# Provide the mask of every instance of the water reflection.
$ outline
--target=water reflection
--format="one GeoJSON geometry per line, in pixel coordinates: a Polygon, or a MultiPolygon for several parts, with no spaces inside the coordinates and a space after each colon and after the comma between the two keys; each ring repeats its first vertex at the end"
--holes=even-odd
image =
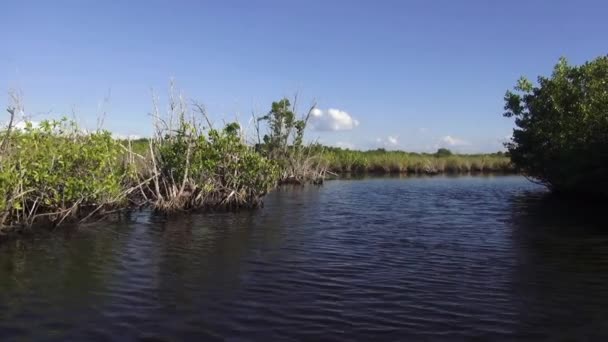
{"type": "Polygon", "coordinates": [[[211,213],[165,218],[143,212],[122,223],[99,224],[67,234],[51,234],[13,241],[0,246],[0,332],[4,340],[15,338],[46,340],[136,339],[140,338],[217,340],[242,337],[265,340],[444,339],[560,339],[564,337],[604,340],[608,321],[608,236],[602,225],[598,207],[576,205],[546,197],[546,192],[518,177],[485,176],[481,177],[392,177],[328,182],[322,187],[284,188],[269,195],[264,210],[229,213],[211,213]]]}
{"type": "Polygon", "coordinates": [[[608,336],[608,311],[608,288],[605,284],[608,279],[608,232],[601,216],[602,203],[588,202],[583,203],[543,194],[532,194],[515,195],[512,206],[513,214],[512,226],[518,266],[514,269],[514,288],[520,308],[522,324],[519,334],[531,337],[550,336],[561,339],[568,338],[590,340],[605,340],[608,336]]]}

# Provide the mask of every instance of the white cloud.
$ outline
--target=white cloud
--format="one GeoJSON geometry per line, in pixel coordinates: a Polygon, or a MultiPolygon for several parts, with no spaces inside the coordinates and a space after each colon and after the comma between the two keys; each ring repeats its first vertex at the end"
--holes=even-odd
{"type": "MultiPolygon", "coordinates": [[[[13,124],[12,128],[18,131],[22,131],[26,128],[28,123],[32,125],[30,126],[35,129],[40,127],[40,122],[27,120],[28,121],[19,121],[13,124]]],[[[124,134],[112,132],[112,138],[120,140],[137,140],[145,137],[140,135],[134,134],[124,134]]],[[[1,128],[8,128],[8,122],[0,123],[1,128]]],[[[95,131],[96,130],[90,131],[91,130],[82,129],[81,132],[87,134],[95,131]]]]}
{"type": "MultiPolygon", "coordinates": [[[[33,129],[34,128],[38,128],[39,126],[39,122],[35,121],[18,121],[20,122],[13,123],[12,128],[18,130],[23,130],[25,129],[28,122],[31,123],[33,129]]],[[[9,124],[7,121],[6,123],[5,123],[1,125],[3,128],[7,128],[9,124]]]]}
{"type": "Polygon", "coordinates": [[[344,111],[337,109],[329,109],[325,111],[316,108],[311,111],[310,124],[315,130],[322,131],[338,131],[351,130],[359,125],[358,120],[352,118],[350,114],[344,111]]]}
{"type": "Polygon", "coordinates": [[[349,142],[347,142],[339,141],[335,143],[335,146],[340,148],[347,149],[355,149],[355,145],[349,142]]]}
{"type": "Polygon", "coordinates": [[[387,136],[386,138],[382,138],[378,137],[375,142],[377,147],[388,148],[393,148],[398,146],[399,144],[398,137],[396,136],[387,136]]]}
{"type": "Polygon", "coordinates": [[[454,137],[448,135],[443,137],[442,137],[440,141],[440,145],[453,147],[462,146],[468,146],[471,144],[470,143],[462,139],[454,137]]]}
{"type": "Polygon", "coordinates": [[[129,135],[127,135],[116,133],[112,133],[112,137],[115,139],[120,140],[137,140],[142,138],[142,136],[133,134],[129,135]]]}

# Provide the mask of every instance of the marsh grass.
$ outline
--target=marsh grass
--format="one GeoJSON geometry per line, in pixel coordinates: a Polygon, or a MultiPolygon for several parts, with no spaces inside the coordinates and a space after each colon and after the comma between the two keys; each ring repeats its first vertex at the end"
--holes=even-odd
{"type": "Polygon", "coordinates": [[[335,148],[327,148],[322,154],[321,159],[327,166],[328,170],[335,173],[377,173],[381,174],[392,173],[425,174],[451,173],[455,174],[477,172],[514,172],[509,157],[501,153],[468,155],[451,155],[410,153],[401,151],[387,151],[383,150],[361,151],[346,150],[335,148]]]}

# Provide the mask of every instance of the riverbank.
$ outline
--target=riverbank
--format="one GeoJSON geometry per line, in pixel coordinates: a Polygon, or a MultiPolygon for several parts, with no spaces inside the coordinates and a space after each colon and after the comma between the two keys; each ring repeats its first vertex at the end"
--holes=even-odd
{"type": "Polygon", "coordinates": [[[63,120],[43,122],[37,128],[29,123],[23,131],[5,132],[0,155],[0,232],[17,228],[30,227],[38,224],[56,226],[66,222],[81,222],[105,216],[117,211],[147,207],[162,213],[208,208],[235,209],[244,207],[253,208],[259,206],[264,195],[274,188],[279,180],[279,166],[276,161],[268,159],[244,143],[231,124],[220,130],[199,131],[184,123],[170,134],[163,132],[148,142],[149,153],[145,156],[138,154],[115,139],[106,131],[87,133],[77,128],[73,122],[63,120]]]}
{"type": "Polygon", "coordinates": [[[8,109],[10,116],[9,125],[0,132],[0,232],[38,225],[54,227],[67,222],[78,223],[105,217],[117,212],[145,208],[164,214],[204,209],[233,210],[259,207],[267,193],[284,184],[321,184],[328,175],[351,174],[424,174],[492,172],[511,172],[509,158],[501,153],[484,155],[456,155],[443,148],[433,154],[383,150],[355,151],[303,143],[308,114],[297,120],[295,110],[286,98],[273,103],[268,114],[256,119],[257,143],[253,145],[238,123],[227,123],[218,129],[214,127],[202,106],[185,104],[183,97],[171,91],[168,113],[161,114],[156,105],[152,114],[154,133],[150,138],[132,141],[115,139],[109,131],[101,130],[89,131],[82,129],[71,119],[43,121],[36,125],[27,121],[18,128],[14,125],[17,113],[24,112],[18,101],[8,109]]]}
{"type": "Polygon", "coordinates": [[[265,194],[283,184],[321,183],[325,178],[348,175],[383,174],[432,175],[441,174],[500,173],[513,172],[508,157],[501,154],[476,155],[426,154],[379,150],[369,151],[353,151],[321,146],[289,147],[286,153],[274,158],[263,152],[259,146],[249,146],[239,134],[238,125],[230,123],[222,129],[197,130],[184,122],[170,133],[161,130],[154,138],[135,141],[122,141],[114,139],[108,131],[83,132],[72,121],[47,121],[36,127],[27,124],[24,130],[5,133],[0,156],[0,232],[36,225],[57,226],[65,222],[80,223],[122,211],[147,207],[164,214],[201,209],[235,210],[241,208],[255,208],[261,205],[265,194]]]}
{"type": "MultiPolygon", "coordinates": [[[[360,150],[354,150],[318,145],[312,145],[305,148],[305,154],[313,156],[314,165],[318,165],[330,173],[339,175],[346,174],[425,174],[429,175],[442,174],[495,173],[516,173],[509,156],[502,152],[482,154],[454,154],[450,151],[445,149],[443,153],[420,153],[395,150],[388,151],[381,149],[364,151],[360,150]]],[[[127,146],[131,145],[134,151],[147,156],[149,139],[139,139],[131,142],[122,141],[123,145],[127,146]]]]}

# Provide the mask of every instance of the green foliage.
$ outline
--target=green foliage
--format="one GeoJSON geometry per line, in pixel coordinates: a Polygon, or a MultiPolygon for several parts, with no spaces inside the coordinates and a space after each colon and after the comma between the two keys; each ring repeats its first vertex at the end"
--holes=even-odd
{"type": "Polygon", "coordinates": [[[200,175],[209,165],[210,161],[205,158],[201,152],[208,142],[205,136],[198,132],[194,125],[188,122],[181,120],[177,129],[166,134],[159,141],[155,146],[155,157],[157,161],[160,175],[167,181],[177,184],[181,184],[185,178],[194,175],[200,175]]]}
{"type": "Polygon", "coordinates": [[[276,163],[264,157],[241,140],[239,124],[231,123],[221,130],[208,129],[205,133],[192,123],[181,119],[177,130],[152,140],[141,140],[135,143],[115,140],[108,131],[88,133],[79,130],[73,122],[65,119],[58,121],[43,121],[38,128],[29,123],[22,131],[3,132],[2,136],[8,137],[6,145],[0,151],[0,227],[29,225],[42,220],[58,224],[67,219],[84,218],[96,213],[102,214],[106,209],[128,209],[131,204],[150,205],[162,211],[193,209],[203,207],[253,207],[260,204],[262,196],[276,186],[279,176],[279,169],[276,163]],[[138,159],[132,149],[134,145],[138,148],[138,159]]]}
{"type": "Polygon", "coordinates": [[[452,153],[449,149],[445,148],[439,148],[435,154],[436,156],[440,157],[444,157],[451,156],[452,154],[452,153]]]}
{"type": "Polygon", "coordinates": [[[280,169],[279,181],[282,183],[302,183],[309,181],[319,183],[324,180],[325,170],[319,162],[319,151],[309,147],[305,153],[303,144],[304,134],[311,109],[306,117],[300,120],[296,119],[295,110],[288,99],[285,98],[271,104],[271,109],[268,114],[258,119],[258,135],[260,122],[265,123],[269,132],[263,136],[263,142],[256,147],[266,156],[277,163],[280,169]]]}
{"type": "Polygon", "coordinates": [[[268,125],[269,132],[263,136],[264,146],[264,150],[271,159],[278,160],[283,159],[288,153],[288,146],[293,142],[293,146],[301,146],[305,125],[304,121],[295,119],[295,114],[288,99],[285,98],[272,104],[271,109],[268,114],[258,119],[259,121],[263,121],[268,125]],[[292,141],[291,137],[295,130],[295,136],[292,141]]]}
{"type": "Polygon", "coordinates": [[[147,184],[149,197],[154,198],[153,204],[158,211],[170,211],[208,207],[254,207],[260,204],[262,196],[276,186],[279,174],[277,163],[266,158],[242,141],[240,134],[240,126],[236,123],[227,124],[222,130],[210,129],[203,131],[191,122],[185,121],[182,116],[178,124],[178,129],[169,132],[150,141],[152,148],[152,164],[148,173],[153,175],[151,184],[147,184]]]}
{"type": "Polygon", "coordinates": [[[126,176],[126,170],[120,163],[122,148],[107,131],[95,132],[87,134],[78,130],[74,122],[63,119],[59,121],[43,121],[38,128],[27,122],[25,130],[12,132],[9,142],[1,157],[0,170],[0,211],[3,215],[1,224],[24,223],[31,224],[36,218],[45,217],[52,222],[64,219],[69,216],[76,216],[79,209],[88,208],[92,210],[102,207],[116,204],[122,200],[123,182],[126,176]]]}
{"type": "Polygon", "coordinates": [[[556,65],[550,77],[539,77],[536,85],[522,77],[512,91],[507,91],[505,98],[505,117],[514,117],[517,128],[513,132],[513,139],[507,145],[513,162],[523,172],[557,191],[608,194],[608,113],[608,57],[603,56],[579,66],[572,66],[562,57],[556,65]]]}
{"type": "Polygon", "coordinates": [[[247,202],[256,201],[263,195],[275,187],[278,179],[278,167],[275,162],[263,157],[249,146],[245,145],[238,134],[240,127],[235,123],[227,125],[222,131],[210,130],[208,143],[203,144],[199,155],[195,156],[194,160],[203,160],[204,162],[202,170],[209,176],[213,177],[213,181],[222,188],[234,190],[245,198],[247,202]]]}

